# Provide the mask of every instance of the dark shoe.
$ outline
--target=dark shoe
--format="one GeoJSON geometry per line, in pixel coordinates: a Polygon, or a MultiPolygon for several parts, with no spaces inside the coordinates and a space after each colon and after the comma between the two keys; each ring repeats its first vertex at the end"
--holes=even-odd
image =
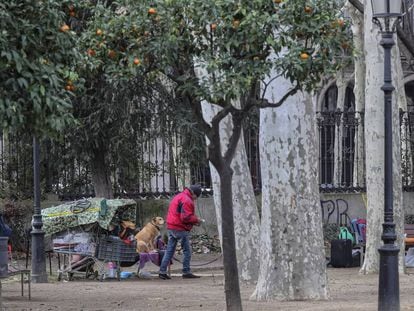
{"type": "Polygon", "coordinates": [[[167,280],[171,279],[171,277],[167,274],[161,274],[160,272],[159,277],[160,279],[167,280]]]}
{"type": "Polygon", "coordinates": [[[187,274],[183,274],[182,277],[183,278],[189,278],[187,279],[194,278],[200,278],[200,276],[195,275],[191,273],[187,274]]]}

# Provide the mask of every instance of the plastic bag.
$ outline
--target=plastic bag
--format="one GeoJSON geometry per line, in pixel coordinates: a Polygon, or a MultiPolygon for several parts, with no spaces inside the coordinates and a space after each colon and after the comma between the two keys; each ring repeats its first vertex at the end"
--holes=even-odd
{"type": "Polygon", "coordinates": [[[352,241],[352,243],[355,243],[355,240],[353,234],[349,231],[347,227],[340,227],[340,232],[338,238],[341,239],[348,239],[352,241]]]}
{"type": "Polygon", "coordinates": [[[405,257],[405,266],[408,267],[414,267],[414,248],[409,248],[405,257]]]}

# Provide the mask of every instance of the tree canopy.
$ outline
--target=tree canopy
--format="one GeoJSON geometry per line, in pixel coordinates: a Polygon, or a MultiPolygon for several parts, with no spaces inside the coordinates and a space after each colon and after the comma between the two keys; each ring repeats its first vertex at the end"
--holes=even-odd
{"type": "MultiPolygon", "coordinates": [[[[237,286],[237,270],[232,265],[235,261],[231,179],[232,173],[230,166],[240,136],[242,120],[249,116],[251,108],[279,107],[288,97],[301,90],[309,91],[315,88],[323,78],[344,65],[350,48],[350,35],[346,20],[341,18],[337,1],[315,0],[185,0],[53,1],[11,1],[0,4],[0,119],[2,128],[30,129],[36,132],[52,134],[61,131],[78,119],[78,133],[83,133],[81,146],[92,152],[92,163],[97,171],[106,169],[105,158],[109,143],[119,141],[145,123],[147,114],[158,114],[163,107],[172,108],[175,102],[165,99],[167,93],[181,99],[176,107],[192,112],[198,125],[209,139],[208,156],[221,177],[222,220],[229,225],[223,233],[226,286],[226,294],[237,286]],[[278,94],[279,102],[262,101],[267,84],[275,76],[282,76],[292,82],[292,89],[285,94],[278,94]],[[232,118],[234,128],[226,148],[222,153],[220,134],[220,122],[229,114],[232,118]],[[214,116],[211,125],[203,119],[201,105],[202,100],[220,106],[222,110],[214,116]],[[244,97],[249,97],[240,108],[232,104],[244,97]],[[152,99],[168,105],[154,107],[152,99]],[[154,90],[150,85],[156,81],[160,87],[154,90]]],[[[234,310],[241,310],[237,297],[225,296],[234,310]]],[[[108,176],[101,176],[104,184],[110,182],[108,176]]],[[[169,113],[168,118],[176,117],[174,113],[169,113]]]]}
{"type": "Polygon", "coordinates": [[[73,123],[74,119],[71,113],[71,87],[67,84],[73,63],[78,57],[74,34],[66,23],[61,1],[32,1],[28,0],[18,1],[11,0],[0,3],[0,123],[2,128],[17,130],[34,131],[40,134],[55,134],[61,131],[69,124],[73,123]]]}

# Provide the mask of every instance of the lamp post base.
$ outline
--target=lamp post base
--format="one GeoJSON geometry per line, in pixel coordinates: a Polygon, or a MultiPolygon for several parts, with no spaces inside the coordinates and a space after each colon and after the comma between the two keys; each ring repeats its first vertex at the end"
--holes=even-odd
{"type": "Polygon", "coordinates": [[[31,275],[31,282],[36,283],[48,283],[48,276],[46,270],[46,260],[45,256],[44,237],[45,233],[43,230],[33,229],[31,233],[32,237],[32,255],[31,264],[32,268],[31,275]]]}
{"type": "Polygon", "coordinates": [[[399,280],[398,261],[398,257],[399,249],[393,244],[386,244],[381,247],[378,250],[380,254],[379,277],[379,285],[378,308],[379,311],[400,311],[399,280]]]}

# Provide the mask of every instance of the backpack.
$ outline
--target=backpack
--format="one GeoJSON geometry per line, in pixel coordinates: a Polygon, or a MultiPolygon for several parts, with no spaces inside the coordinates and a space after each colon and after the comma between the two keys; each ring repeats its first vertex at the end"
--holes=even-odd
{"type": "Polygon", "coordinates": [[[12,233],[12,229],[4,222],[3,215],[0,214],[0,236],[6,237],[10,237],[12,233]]]}

